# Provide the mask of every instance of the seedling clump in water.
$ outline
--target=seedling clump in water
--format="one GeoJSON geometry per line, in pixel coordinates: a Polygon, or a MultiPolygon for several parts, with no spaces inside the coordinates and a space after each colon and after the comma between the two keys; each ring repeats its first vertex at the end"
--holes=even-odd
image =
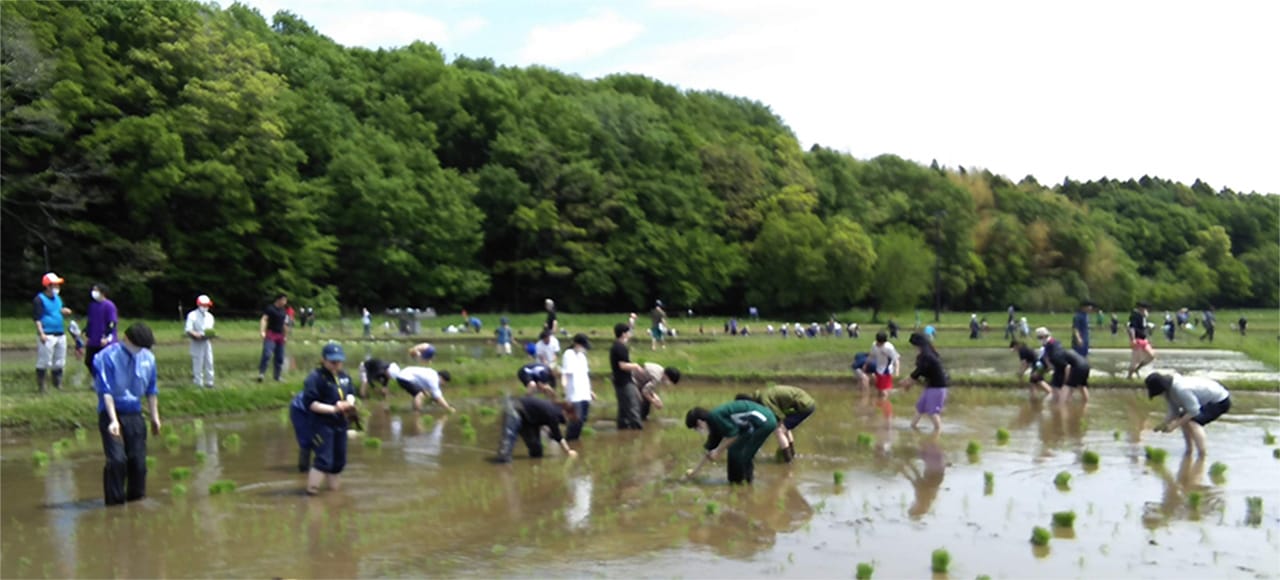
{"type": "Polygon", "coordinates": [[[1214,462],[1210,467],[1209,472],[1212,479],[1216,482],[1224,479],[1225,472],[1227,471],[1227,466],[1220,462],[1214,462]]]}
{"type": "Polygon", "coordinates": [[[1099,464],[1100,458],[1097,452],[1087,450],[1082,453],[1082,464],[1087,467],[1092,467],[1096,468],[1099,464]]]}
{"type": "Polygon", "coordinates": [[[713,501],[714,502],[708,502],[705,506],[705,511],[706,515],[716,515],[719,511],[719,507],[718,503],[713,501]]]}
{"type": "Polygon", "coordinates": [[[996,432],[996,439],[998,443],[1002,445],[1008,443],[1010,436],[1009,432],[1003,428],[999,428],[996,432]]]}
{"type": "Polygon", "coordinates": [[[966,450],[967,455],[971,456],[975,456],[979,454],[981,450],[981,447],[979,443],[973,440],[969,440],[966,450]]]}
{"type": "Polygon", "coordinates": [[[1276,439],[1275,435],[1271,433],[1269,429],[1265,431],[1263,440],[1265,445],[1276,445],[1276,439]]]}
{"type": "Polygon", "coordinates": [[[845,473],[842,471],[834,471],[833,474],[833,478],[834,484],[838,486],[843,485],[845,478],[845,473]]]}
{"type": "Polygon", "coordinates": [[[223,438],[223,446],[229,449],[235,449],[239,447],[241,443],[241,436],[237,433],[232,433],[223,438]]]}
{"type": "Polygon", "coordinates": [[[195,460],[197,464],[202,464],[206,461],[207,457],[206,453],[202,451],[195,451],[195,460]]]}
{"type": "Polygon", "coordinates": [[[380,438],[374,437],[369,437],[364,440],[364,447],[371,449],[380,449],[382,442],[380,438]]]}
{"type": "Polygon", "coordinates": [[[182,481],[188,479],[191,474],[191,469],[184,467],[175,467],[170,470],[170,476],[173,481],[182,481]]]}
{"type": "Polygon", "coordinates": [[[584,426],[581,431],[581,437],[590,437],[596,435],[596,430],[589,426],[584,426]]]}
{"type": "Polygon", "coordinates": [[[170,448],[174,448],[180,446],[181,442],[180,437],[176,434],[170,433],[165,438],[165,446],[170,448]]]}
{"type": "Polygon", "coordinates": [[[948,552],[944,549],[940,548],[933,551],[931,555],[931,569],[934,573],[945,574],[949,568],[950,556],[948,552]]]}
{"type": "Polygon", "coordinates": [[[1056,512],[1052,514],[1053,524],[1055,527],[1064,528],[1073,528],[1076,515],[1074,511],[1064,511],[1062,512],[1056,512]]]}
{"type": "Polygon", "coordinates": [[[1148,461],[1157,465],[1161,465],[1164,463],[1167,456],[1167,451],[1161,448],[1149,447],[1145,447],[1145,455],[1148,461]]]}
{"type": "Polygon", "coordinates": [[[74,432],[75,440],[83,442],[87,440],[87,431],[83,428],[77,428],[74,432]]]}
{"type": "Polygon", "coordinates": [[[864,432],[862,433],[858,433],[856,437],[856,443],[858,447],[864,448],[868,448],[872,446],[874,442],[873,437],[869,434],[864,432]]]}
{"type": "Polygon", "coordinates": [[[1193,491],[1188,494],[1188,503],[1189,507],[1193,510],[1198,510],[1203,500],[1203,496],[1201,492],[1193,491]]]}
{"type": "Polygon", "coordinates": [[[1038,546],[1048,546],[1051,536],[1049,530],[1038,526],[1033,528],[1031,539],[1031,544],[1038,546]]]}
{"type": "Polygon", "coordinates": [[[234,492],[237,486],[235,482],[231,480],[218,480],[210,485],[209,490],[210,495],[216,495],[234,492]]]}
{"type": "Polygon", "coordinates": [[[856,580],[869,580],[872,578],[874,571],[874,566],[870,563],[863,562],[858,564],[856,570],[856,580]]]}
{"type": "Polygon", "coordinates": [[[1280,448],[1275,448],[1277,449],[1273,449],[1273,458],[1280,459],[1280,448]]]}
{"type": "Polygon", "coordinates": [[[992,492],[994,487],[994,476],[993,472],[988,471],[983,473],[984,483],[984,494],[989,496],[992,492]]]}
{"type": "Polygon", "coordinates": [[[34,450],[32,453],[32,459],[34,464],[38,467],[42,467],[48,464],[49,460],[48,454],[42,451],[38,450],[34,450]]]}
{"type": "Polygon", "coordinates": [[[1246,518],[1246,523],[1256,526],[1261,524],[1263,512],[1262,509],[1262,498],[1257,496],[1251,496],[1246,498],[1247,511],[1246,518]]]}
{"type": "Polygon", "coordinates": [[[183,496],[187,494],[188,488],[184,484],[180,483],[175,483],[171,488],[171,496],[183,496]]]}
{"type": "Polygon", "coordinates": [[[1068,490],[1070,487],[1071,476],[1068,472],[1064,471],[1057,474],[1054,479],[1055,486],[1063,490],[1068,490]]]}
{"type": "Polygon", "coordinates": [[[153,469],[157,463],[157,459],[152,456],[148,456],[145,463],[148,470],[153,469]]]}

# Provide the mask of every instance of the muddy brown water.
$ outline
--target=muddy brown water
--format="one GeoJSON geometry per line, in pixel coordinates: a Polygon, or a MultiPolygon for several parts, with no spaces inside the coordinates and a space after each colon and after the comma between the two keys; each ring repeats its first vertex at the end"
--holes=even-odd
{"type": "Polygon", "coordinates": [[[179,448],[171,451],[153,437],[147,500],[116,509],[101,505],[101,442],[94,431],[43,467],[33,466],[32,450],[50,450],[54,439],[6,439],[0,466],[0,577],[275,577],[458,576],[852,577],[858,562],[874,562],[877,578],[925,577],[935,548],[951,552],[951,577],[1276,577],[1280,572],[1280,463],[1263,440],[1265,431],[1280,432],[1276,396],[1238,392],[1231,413],[1209,427],[1210,457],[1205,463],[1182,459],[1182,437],[1151,433],[1160,406],[1130,392],[1098,392],[1086,410],[1030,403],[1019,392],[953,388],[942,435],[934,437],[909,430],[915,393],[898,393],[887,406],[835,387],[811,387],[820,410],[796,431],[800,456],[792,466],[774,463],[772,440],[761,452],[752,488],[730,488],[722,464],[710,465],[694,483],[675,478],[699,458],[700,436],[681,425],[687,406],[725,401],[741,388],[683,384],[667,393],[668,404],[642,433],[618,433],[609,426],[609,404],[596,404],[595,432],[582,442],[582,457],[569,463],[552,447],[544,460],[528,460],[521,445],[509,467],[484,463],[497,441],[497,419],[483,410],[495,401],[463,402],[477,435],[470,439],[461,416],[423,423],[405,409],[407,398],[374,404],[368,434],[383,441],[378,450],[353,439],[343,490],[316,498],[304,497],[292,432],[277,412],[206,421],[200,433],[178,421],[179,448]],[[1034,549],[1028,541],[1033,526],[1051,527],[1052,512],[1075,510],[1075,531],[1056,530],[1048,550],[1034,549]],[[174,497],[168,472],[176,466],[193,469],[187,496],[174,497]],[[1165,466],[1151,466],[1142,456],[1147,444],[1170,451],[1165,466]],[[1247,522],[1246,497],[1263,497],[1261,523],[1247,522]],[[211,497],[207,487],[222,478],[237,482],[237,492],[211,497]],[[1085,448],[1102,456],[1097,471],[1085,471],[1078,457],[1085,448]],[[1062,470],[1072,475],[1069,491],[1058,490],[1052,480],[1062,470]],[[1207,472],[1214,461],[1229,466],[1224,479],[1215,481],[1207,472]],[[234,432],[243,440],[234,450],[218,443],[234,432]],[[997,426],[1012,433],[1007,445],[996,443],[997,426]],[[983,447],[978,457],[965,455],[970,439],[983,447]],[[1198,510],[1188,506],[1192,492],[1203,496],[1198,510]],[[994,488],[984,489],[983,472],[994,474],[994,488]],[[844,472],[843,486],[833,484],[835,471],[844,472]]]}

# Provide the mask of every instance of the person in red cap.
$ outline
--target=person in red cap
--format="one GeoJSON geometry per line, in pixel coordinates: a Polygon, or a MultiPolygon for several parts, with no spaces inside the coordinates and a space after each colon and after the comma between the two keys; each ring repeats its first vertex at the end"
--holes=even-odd
{"type": "Polygon", "coordinates": [[[214,388],[214,363],[211,339],[214,333],[214,315],[209,311],[213,306],[213,301],[206,295],[201,294],[196,300],[197,308],[189,312],[186,317],[185,332],[190,340],[190,354],[192,362],[193,382],[197,387],[214,388]]]}
{"type": "Polygon", "coordinates": [[[36,371],[38,387],[41,393],[45,392],[46,375],[51,375],[53,384],[56,389],[61,389],[62,379],[66,356],[66,330],[64,317],[71,314],[71,310],[65,307],[60,296],[60,287],[65,281],[55,273],[49,272],[42,277],[43,291],[36,295],[33,302],[33,318],[38,337],[36,371]]]}

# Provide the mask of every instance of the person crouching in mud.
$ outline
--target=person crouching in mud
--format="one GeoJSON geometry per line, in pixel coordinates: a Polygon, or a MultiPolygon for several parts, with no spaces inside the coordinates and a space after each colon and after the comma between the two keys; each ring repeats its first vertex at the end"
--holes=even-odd
{"type": "Polygon", "coordinates": [[[569,458],[575,458],[577,454],[562,435],[560,429],[560,424],[577,422],[577,413],[573,404],[566,401],[554,402],[535,396],[526,396],[508,400],[502,423],[502,432],[497,454],[492,461],[496,463],[511,463],[516,437],[523,439],[531,458],[541,458],[543,454],[541,436],[542,428],[547,427],[552,440],[558,443],[561,448],[569,458]]]}
{"type": "Polygon", "coordinates": [[[686,415],[686,427],[708,434],[704,447],[706,453],[697,465],[686,472],[685,479],[692,478],[708,461],[714,461],[727,450],[728,454],[727,472],[730,484],[752,483],[754,478],[754,457],[760,448],[777,429],[777,418],[767,407],[753,401],[736,400],[710,410],[700,407],[691,408],[686,415]]]}

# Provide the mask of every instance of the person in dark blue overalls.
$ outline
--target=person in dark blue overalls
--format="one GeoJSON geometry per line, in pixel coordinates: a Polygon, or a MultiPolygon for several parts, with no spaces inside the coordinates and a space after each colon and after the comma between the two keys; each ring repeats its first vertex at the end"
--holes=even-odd
{"type": "Polygon", "coordinates": [[[535,396],[527,396],[518,398],[508,398],[502,423],[502,434],[496,456],[491,460],[495,463],[511,463],[516,437],[523,438],[531,458],[541,458],[543,454],[541,435],[542,428],[547,426],[551,439],[557,442],[568,457],[573,458],[578,456],[562,435],[559,426],[563,423],[573,423],[578,419],[575,407],[569,402],[552,402],[535,396]]]}
{"type": "Polygon", "coordinates": [[[340,344],[330,343],[323,348],[321,365],[305,378],[303,390],[292,401],[290,414],[300,448],[299,470],[309,471],[306,492],[310,495],[318,494],[321,485],[327,481],[329,489],[336,490],[340,488],[339,475],[346,465],[348,415],[355,412],[355,392],[351,379],[343,370],[345,354],[340,344]],[[314,452],[314,461],[310,457],[314,452]]]}
{"type": "Polygon", "coordinates": [[[517,378],[526,389],[526,394],[532,396],[542,393],[553,400],[556,396],[556,392],[552,387],[552,376],[550,368],[538,362],[532,362],[524,365],[517,371],[517,378]]]}

